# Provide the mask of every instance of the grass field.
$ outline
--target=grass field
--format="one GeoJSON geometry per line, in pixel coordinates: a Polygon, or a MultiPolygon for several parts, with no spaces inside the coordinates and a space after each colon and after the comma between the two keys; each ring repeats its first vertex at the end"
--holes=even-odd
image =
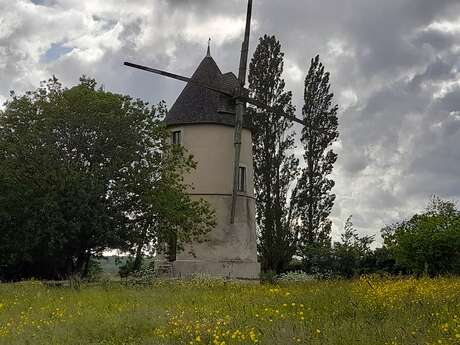
{"type": "Polygon", "coordinates": [[[49,288],[38,282],[29,282],[14,284],[0,284],[0,344],[95,344],[105,345],[180,344],[369,344],[460,344],[460,278],[417,279],[382,279],[362,278],[354,281],[324,281],[278,285],[260,285],[253,283],[228,283],[216,281],[174,282],[158,282],[151,286],[129,287],[116,283],[82,286],[80,290],[59,287],[49,288]]]}

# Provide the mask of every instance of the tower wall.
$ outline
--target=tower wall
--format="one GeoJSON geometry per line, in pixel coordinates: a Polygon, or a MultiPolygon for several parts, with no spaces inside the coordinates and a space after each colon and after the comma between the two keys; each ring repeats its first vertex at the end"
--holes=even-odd
{"type": "Polygon", "coordinates": [[[259,278],[260,266],[257,262],[257,250],[253,172],[252,141],[251,132],[247,129],[242,129],[242,139],[240,165],[246,168],[246,191],[239,193],[237,198],[235,222],[230,225],[230,218],[233,184],[234,144],[234,128],[230,126],[211,124],[191,124],[170,127],[171,132],[180,130],[182,145],[193,155],[198,167],[184,177],[186,183],[192,186],[188,191],[193,198],[202,198],[208,201],[215,210],[217,225],[208,235],[208,240],[203,243],[194,243],[186,247],[184,251],[177,254],[177,258],[173,265],[173,273],[177,276],[185,276],[195,273],[203,273],[236,278],[259,278]]]}

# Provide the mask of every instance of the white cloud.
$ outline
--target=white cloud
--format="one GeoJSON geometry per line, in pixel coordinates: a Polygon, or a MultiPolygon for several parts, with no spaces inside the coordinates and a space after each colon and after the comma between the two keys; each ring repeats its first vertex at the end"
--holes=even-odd
{"type": "Polygon", "coordinates": [[[288,79],[292,82],[298,83],[302,81],[305,77],[305,72],[294,62],[286,58],[285,61],[285,68],[284,68],[287,79],[288,79]]]}
{"type": "Polygon", "coordinates": [[[354,90],[352,89],[345,89],[340,92],[340,94],[338,98],[338,103],[339,103],[341,107],[341,111],[345,111],[349,109],[348,108],[356,106],[358,103],[358,97],[354,90]]]}
{"type": "Polygon", "coordinates": [[[205,21],[203,21],[193,15],[189,15],[186,19],[183,32],[186,39],[191,41],[200,42],[207,42],[208,37],[211,37],[213,41],[220,45],[225,41],[235,39],[240,37],[244,31],[245,22],[243,18],[237,17],[216,16],[215,18],[211,18],[205,21]]]}
{"type": "Polygon", "coordinates": [[[456,33],[460,32],[460,20],[453,21],[443,20],[441,21],[436,21],[427,26],[426,30],[436,30],[448,33],[456,33]]]}

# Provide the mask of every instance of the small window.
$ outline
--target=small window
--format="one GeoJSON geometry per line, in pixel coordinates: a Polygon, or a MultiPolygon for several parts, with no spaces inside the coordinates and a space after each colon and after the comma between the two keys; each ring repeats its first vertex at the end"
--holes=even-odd
{"type": "Polygon", "coordinates": [[[246,190],[246,168],[244,167],[239,167],[238,184],[238,191],[241,192],[245,192],[246,190]]]}
{"type": "Polygon", "coordinates": [[[175,145],[181,145],[181,131],[173,131],[172,136],[172,144],[175,145]]]}

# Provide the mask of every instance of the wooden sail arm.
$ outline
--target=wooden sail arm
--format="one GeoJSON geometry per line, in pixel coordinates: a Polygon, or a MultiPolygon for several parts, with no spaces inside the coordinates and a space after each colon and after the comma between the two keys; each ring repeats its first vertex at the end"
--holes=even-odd
{"type": "Polygon", "coordinates": [[[253,0],[248,0],[247,14],[244,39],[242,45],[238,79],[240,84],[240,88],[236,90],[237,94],[235,98],[237,99],[235,120],[234,143],[234,169],[232,199],[230,220],[230,224],[234,224],[235,220],[237,195],[238,191],[238,175],[240,162],[241,140],[241,135],[243,119],[245,108],[243,97],[246,91],[244,87],[246,79],[247,66],[249,47],[250,30],[251,26],[252,6],[253,0]]]}
{"type": "Polygon", "coordinates": [[[248,0],[247,13],[246,17],[245,34],[244,39],[242,45],[240,61],[239,72],[238,78],[242,87],[244,87],[246,81],[247,65],[249,49],[249,43],[251,23],[252,11],[252,4],[253,0],[248,0]]]}
{"type": "Polygon", "coordinates": [[[250,97],[242,97],[243,100],[248,103],[262,109],[275,113],[292,121],[300,124],[305,126],[307,124],[302,120],[293,115],[288,114],[284,112],[279,111],[279,109],[277,109],[255,99],[250,97]]]}
{"type": "Polygon", "coordinates": [[[222,89],[196,80],[192,78],[186,77],[176,74],[161,70],[149,67],[128,62],[124,62],[125,66],[131,67],[157,74],[174,79],[193,84],[219,93],[234,98],[236,93],[227,91],[222,89]]]}

